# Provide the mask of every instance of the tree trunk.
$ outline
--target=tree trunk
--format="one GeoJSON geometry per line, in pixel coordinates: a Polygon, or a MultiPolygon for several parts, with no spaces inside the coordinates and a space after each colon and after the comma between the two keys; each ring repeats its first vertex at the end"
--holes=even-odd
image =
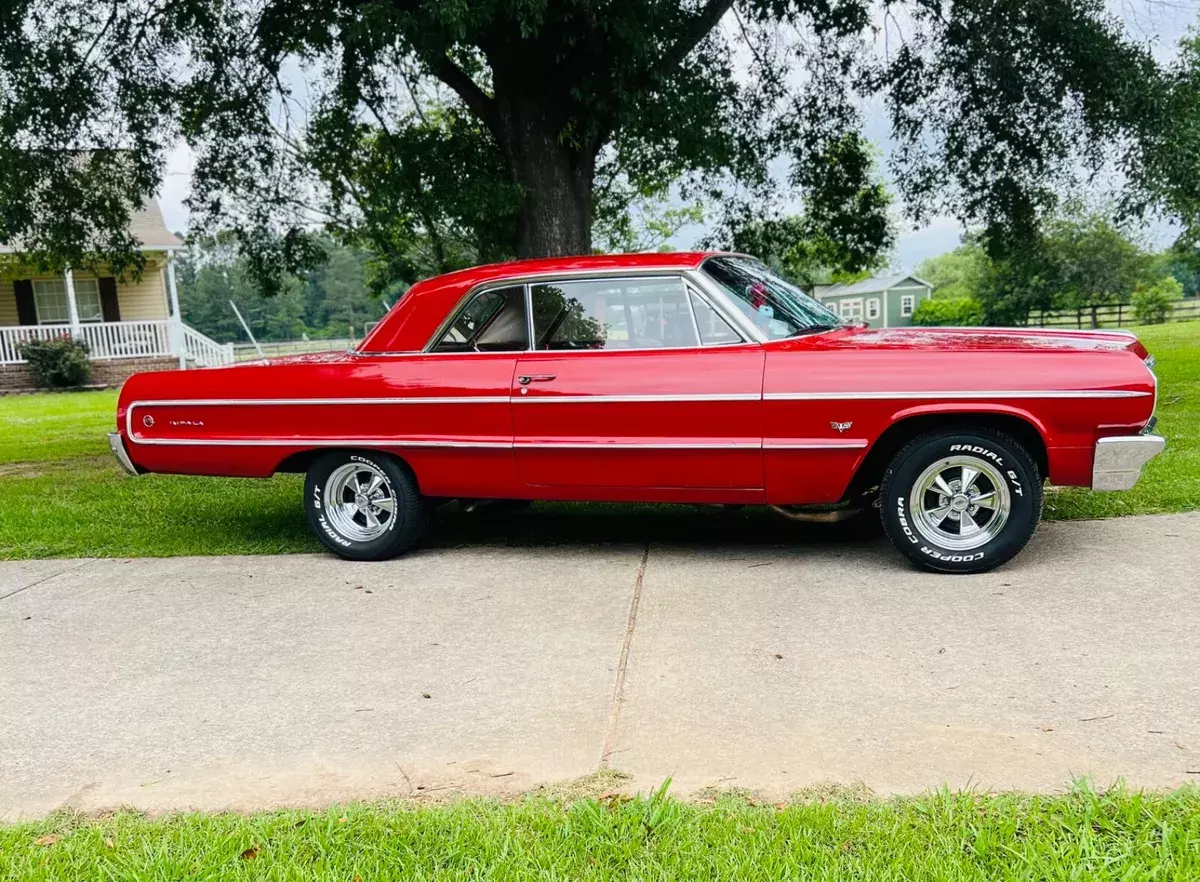
{"type": "Polygon", "coordinates": [[[499,102],[497,108],[497,136],[505,153],[514,180],[525,189],[517,229],[517,256],[523,258],[591,254],[591,207],[596,151],[593,145],[573,143],[571,138],[562,137],[565,126],[545,103],[519,99],[499,102]]]}

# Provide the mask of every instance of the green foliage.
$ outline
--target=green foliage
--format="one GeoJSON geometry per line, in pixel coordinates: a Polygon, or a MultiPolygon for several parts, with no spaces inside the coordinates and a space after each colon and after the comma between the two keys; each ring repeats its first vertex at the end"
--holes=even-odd
{"type": "Polygon", "coordinates": [[[300,276],[286,274],[279,279],[277,295],[264,296],[246,259],[227,243],[210,240],[193,240],[177,265],[181,309],[184,321],[219,342],[246,342],[246,335],[229,303],[232,299],[259,341],[293,341],[303,338],[362,338],[366,323],[380,320],[386,309],[372,292],[368,280],[372,262],[364,252],[325,238],[317,240],[326,256],[320,265],[300,276]]]}
{"type": "Polygon", "coordinates": [[[984,324],[1025,324],[1033,312],[1055,310],[1075,310],[1081,315],[1090,313],[1095,325],[1097,311],[1105,305],[1130,303],[1136,289],[1153,284],[1166,273],[1170,263],[1165,258],[1153,256],[1115,224],[1108,214],[1069,206],[1046,221],[1041,231],[1021,250],[993,260],[974,236],[952,252],[926,261],[918,268],[918,275],[935,285],[934,298],[972,297],[982,306],[984,324]]]}
{"type": "Polygon", "coordinates": [[[1148,281],[1152,266],[1150,256],[1102,214],[1072,211],[1055,218],[1047,225],[1043,238],[1057,288],[1055,305],[1061,309],[1090,310],[1093,314],[1101,306],[1119,303],[1129,303],[1135,287],[1148,281]]]}
{"type": "Polygon", "coordinates": [[[888,253],[895,241],[895,229],[890,216],[891,195],[878,177],[866,143],[849,135],[835,144],[829,153],[819,158],[820,169],[803,180],[806,214],[763,219],[758,212],[726,217],[722,228],[705,244],[755,256],[803,287],[834,282],[852,282],[888,266],[888,253]]]}
{"type": "Polygon", "coordinates": [[[78,387],[86,384],[91,379],[91,364],[88,357],[89,347],[85,341],[74,339],[65,333],[61,336],[44,340],[35,339],[21,343],[19,347],[20,354],[28,363],[42,386],[53,389],[78,387]]]}
{"type": "Polygon", "coordinates": [[[1166,321],[1172,311],[1174,302],[1183,298],[1183,285],[1172,276],[1167,276],[1150,285],[1139,287],[1133,295],[1132,302],[1136,321],[1140,324],[1158,324],[1166,321]]]}
{"type": "Polygon", "coordinates": [[[627,192],[620,195],[617,201],[624,207],[619,210],[614,206],[597,217],[593,230],[597,250],[603,253],[630,253],[669,250],[669,241],[685,227],[702,224],[705,218],[705,205],[699,200],[681,204],[674,200],[668,189],[644,195],[639,195],[627,192]]]}
{"type": "Polygon", "coordinates": [[[933,285],[933,298],[957,299],[973,297],[978,289],[984,276],[988,271],[989,257],[977,238],[972,237],[951,252],[926,259],[916,268],[915,275],[933,285]]]}
{"type": "Polygon", "coordinates": [[[911,324],[921,326],[976,326],[982,324],[983,312],[981,305],[971,297],[960,296],[951,298],[931,298],[921,301],[913,312],[911,324]]]}
{"type": "Polygon", "coordinates": [[[1104,170],[1119,147],[1123,213],[1134,216],[1159,207],[1199,231],[1200,39],[1188,40],[1178,63],[1159,64],[1143,41],[1131,39],[1097,0],[955,0],[892,0],[886,19],[905,23],[895,38],[877,40],[877,8],[870,0],[795,3],[755,0],[609,0],[603,3],[464,3],[459,0],[131,0],[120,2],[14,0],[0,17],[0,238],[45,264],[136,263],[141,257],[127,230],[128,211],[161,189],[166,154],[183,138],[196,153],[191,216],[202,232],[233,231],[255,281],[277,292],[289,272],[310,269],[321,257],[314,225],[329,220],[340,236],[378,254],[377,292],[433,271],[497,256],[587,252],[596,229],[618,223],[632,193],[641,197],[677,186],[685,205],[702,198],[728,215],[731,231],[798,198],[832,266],[861,264],[887,249],[885,193],[870,186],[870,153],[862,139],[864,105],[886,106],[896,144],[890,172],[916,221],[944,211],[983,231],[993,257],[1020,255],[1057,203],[1083,176],[1104,170]]]}
{"type": "Polygon", "coordinates": [[[67,812],[0,828],[0,875],[7,879],[74,880],[86,878],[148,880],[179,878],[269,880],[498,880],[567,879],[593,881],[716,879],[738,882],[767,879],[840,880],[1076,880],[1185,880],[1200,875],[1200,794],[1194,786],[1163,793],[1113,788],[1101,794],[1081,783],[1057,795],[941,791],[891,799],[798,799],[774,805],[727,794],[708,804],[689,803],[657,793],[566,801],[536,795],[509,801],[479,799],[423,800],[259,812],[148,814],[126,811],[92,817],[67,812]]]}

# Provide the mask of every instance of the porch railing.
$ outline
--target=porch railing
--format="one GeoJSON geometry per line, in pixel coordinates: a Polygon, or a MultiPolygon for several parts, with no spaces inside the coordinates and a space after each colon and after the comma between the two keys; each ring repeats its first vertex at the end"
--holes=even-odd
{"type": "Polygon", "coordinates": [[[183,329],[183,338],[184,352],[189,361],[200,365],[209,366],[231,364],[235,361],[234,350],[232,343],[220,344],[203,334],[184,324],[183,329]]]}
{"type": "MultiPolygon", "coordinates": [[[[91,360],[150,357],[164,357],[177,355],[172,346],[172,323],[169,319],[153,320],[88,323],[79,325],[79,335],[88,344],[91,360]]],[[[34,339],[48,339],[71,334],[71,327],[64,325],[0,326],[0,364],[15,364],[25,361],[20,352],[20,345],[34,339]]],[[[194,364],[208,366],[233,363],[232,347],[219,344],[185,325],[181,344],[189,361],[194,364]]]]}

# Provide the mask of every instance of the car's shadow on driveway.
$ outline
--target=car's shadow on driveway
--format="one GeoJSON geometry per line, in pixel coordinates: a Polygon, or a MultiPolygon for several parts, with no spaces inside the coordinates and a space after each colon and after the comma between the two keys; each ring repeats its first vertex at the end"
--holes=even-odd
{"type": "Polygon", "coordinates": [[[609,544],[659,544],[710,548],[714,546],[753,546],[768,547],[804,545],[887,545],[875,513],[838,524],[819,524],[791,521],[763,507],[729,508],[659,504],[563,503],[540,503],[519,511],[508,511],[501,507],[467,511],[454,502],[435,511],[423,544],[427,547],[450,547],[474,545],[501,545],[521,547],[609,544]]]}

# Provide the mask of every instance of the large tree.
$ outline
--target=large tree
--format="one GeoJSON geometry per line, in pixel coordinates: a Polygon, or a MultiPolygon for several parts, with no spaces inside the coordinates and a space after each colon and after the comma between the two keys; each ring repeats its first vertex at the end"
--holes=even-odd
{"type": "MultiPolygon", "coordinates": [[[[258,275],[268,277],[315,255],[309,232],[319,220],[378,239],[416,237],[433,248],[460,241],[481,258],[508,249],[521,256],[587,253],[597,212],[624,210],[620,194],[660,194],[675,181],[688,199],[706,191],[733,213],[774,212],[776,171],[832,239],[882,229],[876,203],[858,197],[872,185],[861,107],[877,95],[890,114],[895,145],[891,170],[907,210],[917,220],[942,210],[983,231],[998,252],[1030,235],[1075,177],[1116,165],[1128,183],[1123,205],[1132,213],[1165,206],[1192,228],[1197,197],[1194,127],[1176,125],[1200,88],[1185,63],[1165,69],[1093,0],[328,0],[9,0],[0,11],[0,237],[51,263],[137,259],[124,225],[130,207],[160,189],[166,153],[183,138],[197,156],[191,205],[198,226],[234,230],[258,275]]],[[[398,241],[386,257],[402,275],[411,242],[398,241]]]]}

